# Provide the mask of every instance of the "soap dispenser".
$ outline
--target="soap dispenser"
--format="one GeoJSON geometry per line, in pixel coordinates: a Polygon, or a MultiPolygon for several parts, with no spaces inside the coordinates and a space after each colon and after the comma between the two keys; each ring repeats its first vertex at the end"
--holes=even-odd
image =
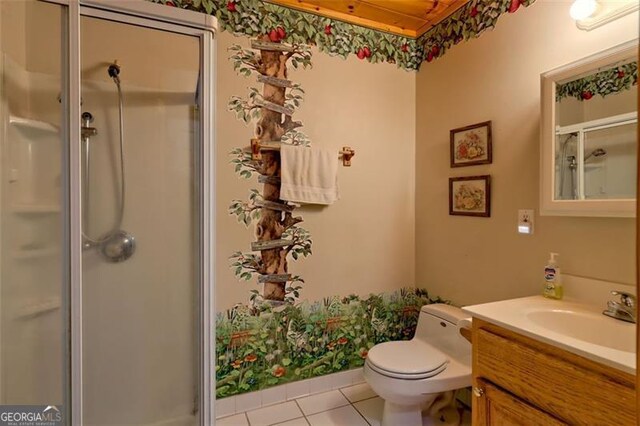
{"type": "Polygon", "coordinates": [[[563,290],[560,269],[557,262],[558,253],[550,253],[550,257],[547,264],[544,269],[544,282],[543,296],[554,299],[562,299],[563,295],[563,290]]]}

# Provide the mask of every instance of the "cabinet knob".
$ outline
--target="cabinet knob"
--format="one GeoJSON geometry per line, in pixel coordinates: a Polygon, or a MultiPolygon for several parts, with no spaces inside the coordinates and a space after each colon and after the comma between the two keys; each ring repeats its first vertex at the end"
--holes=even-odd
{"type": "Polygon", "coordinates": [[[474,396],[478,397],[482,397],[484,394],[484,390],[481,388],[477,387],[473,387],[473,392],[474,396]]]}

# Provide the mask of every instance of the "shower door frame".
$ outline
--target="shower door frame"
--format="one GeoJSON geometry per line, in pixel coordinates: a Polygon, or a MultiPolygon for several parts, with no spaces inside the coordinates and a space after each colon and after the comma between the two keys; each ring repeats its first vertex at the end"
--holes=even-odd
{"type": "Polygon", "coordinates": [[[83,421],[82,310],[82,193],[80,127],[81,72],[80,57],[80,17],[86,16],[197,37],[200,41],[200,71],[199,84],[202,89],[199,107],[199,140],[196,147],[197,159],[195,166],[199,214],[198,234],[199,246],[198,266],[199,287],[199,322],[198,326],[199,344],[198,384],[200,424],[206,426],[214,424],[213,373],[213,357],[215,353],[214,301],[215,257],[215,108],[215,63],[217,27],[217,20],[212,16],[151,3],[144,0],[38,0],[66,6],[67,10],[64,53],[67,57],[63,106],[67,113],[63,138],[62,167],[69,174],[63,176],[63,201],[64,268],[64,281],[68,286],[64,299],[66,303],[65,310],[68,316],[69,332],[67,369],[71,372],[65,384],[65,395],[70,395],[70,401],[66,401],[72,426],[81,426],[83,421]]]}

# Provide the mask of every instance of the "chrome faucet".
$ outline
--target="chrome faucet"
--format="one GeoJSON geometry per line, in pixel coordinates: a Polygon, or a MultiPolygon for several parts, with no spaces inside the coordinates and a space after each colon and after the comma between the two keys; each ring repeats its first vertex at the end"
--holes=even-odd
{"type": "Polygon", "coordinates": [[[621,291],[611,291],[612,296],[620,296],[620,300],[619,302],[611,300],[607,302],[607,310],[603,311],[603,314],[619,320],[634,323],[636,323],[636,297],[632,294],[621,291]]]}

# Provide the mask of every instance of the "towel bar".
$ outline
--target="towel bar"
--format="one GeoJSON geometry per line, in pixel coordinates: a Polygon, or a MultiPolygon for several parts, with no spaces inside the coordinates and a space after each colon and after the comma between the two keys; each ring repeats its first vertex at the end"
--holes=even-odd
{"type": "MultiPolygon", "coordinates": [[[[261,151],[279,151],[281,146],[281,142],[277,141],[266,141],[262,142],[258,139],[254,138],[251,141],[251,156],[253,160],[261,160],[261,151]]],[[[355,154],[355,150],[348,146],[344,146],[338,153],[338,159],[341,159],[344,167],[350,167],[352,158],[355,154]]]]}

